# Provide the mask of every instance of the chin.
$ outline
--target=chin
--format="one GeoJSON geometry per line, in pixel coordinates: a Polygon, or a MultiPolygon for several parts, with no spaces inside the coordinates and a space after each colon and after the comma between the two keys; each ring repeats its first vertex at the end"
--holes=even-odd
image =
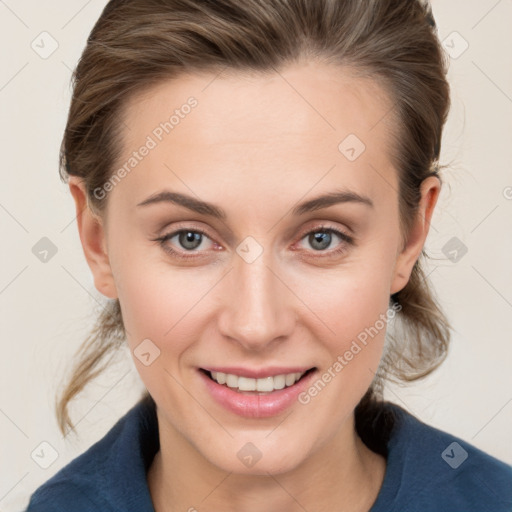
{"type": "Polygon", "coordinates": [[[271,446],[260,449],[256,447],[262,443],[241,442],[240,448],[227,449],[222,453],[213,454],[213,457],[208,457],[213,464],[222,470],[231,473],[243,475],[257,475],[268,476],[268,474],[276,475],[289,472],[295,469],[304,461],[305,454],[299,454],[294,447],[290,446],[288,452],[282,444],[278,449],[271,446]],[[232,452],[233,456],[228,455],[232,452]]]}

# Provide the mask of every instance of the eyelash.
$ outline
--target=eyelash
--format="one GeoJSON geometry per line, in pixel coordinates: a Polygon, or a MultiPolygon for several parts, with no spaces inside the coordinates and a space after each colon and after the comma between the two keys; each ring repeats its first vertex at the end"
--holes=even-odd
{"type": "MultiPolygon", "coordinates": [[[[184,253],[171,248],[166,242],[181,233],[186,232],[198,233],[210,239],[209,235],[203,230],[199,228],[182,228],[154,239],[152,241],[158,242],[163,249],[172,256],[183,260],[192,259],[200,257],[195,255],[185,255],[187,252],[192,253],[197,251],[187,251],[184,253]]],[[[339,237],[345,244],[354,245],[354,239],[342,231],[332,227],[324,225],[320,225],[302,235],[300,240],[302,240],[309,235],[316,233],[333,233],[339,237]]],[[[325,253],[313,257],[332,257],[343,253],[348,249],[342,242],[337,249],[330,251],[317,251],[321,253],[325,253]]]]}

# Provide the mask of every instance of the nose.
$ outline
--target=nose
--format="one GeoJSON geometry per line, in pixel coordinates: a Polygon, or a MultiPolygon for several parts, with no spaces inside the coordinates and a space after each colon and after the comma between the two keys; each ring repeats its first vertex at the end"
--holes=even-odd
{"type": "Polygon", "coordinates": [[[288,287],[285,279],[281,276],[264,251],[255,261],[249,263],[239,256],[235,255],[232,269],[226,277],[221,290],[223,308],[219,315],[219,328],[222,335],[236,342],[249,351],[263,351],[275,342],[281,342],[293,332],[296,316],[293,304],[294,294],[288,287]]]}

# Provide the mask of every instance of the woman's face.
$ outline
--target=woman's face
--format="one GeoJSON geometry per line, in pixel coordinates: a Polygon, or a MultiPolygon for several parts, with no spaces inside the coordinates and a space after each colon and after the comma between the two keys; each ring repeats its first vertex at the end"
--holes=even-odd
{"type": "Polygon", "coordinates": [[[123,152],[116,168],[118,179],[111,182],[103,235],[108,258],[101,265],[91,264],[97,288],[107,296],[119,298],[134,362],[142,380],[158,406],[161,437],[184,438],[193,453],[228,472],[261,474],[288,471],[310,458],[323,456],[353,436],[353,410],[373,380],[382,354],[389,297],[405,285],[427,232],[423,221],[412,244],[402,247],[398,207],[398,176],[390,161],[392,104],[377,84],[351,76],[346,69],[305,62],[268,75],[188,75],[159,85],[132,99],[126,108],[123,152]],[[204,369],[250,378],[227,377],[229,386],[252,386],[251,377],[261,377],[259,390],[291,384],[294,374],[315,368],[292,386],[260,396],[255,391],[242,393],[212,381],[204,369]],[[337,200],[313,200],[336,194],[337,200]],[[147,201],[165,192],[158,201],[147,201]]]}

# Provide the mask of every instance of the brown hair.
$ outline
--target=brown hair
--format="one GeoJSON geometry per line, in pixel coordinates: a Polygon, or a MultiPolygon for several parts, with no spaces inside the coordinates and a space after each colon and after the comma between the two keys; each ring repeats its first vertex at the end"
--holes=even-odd
{"type": "MultiPolygon", "coordinates": [[[[316,59],[351,68],[383,85],[393,103],[392,115],[395,125],[393,159],[399,174],[401,232],[406,235],[420,198],[420,185],[427,176],[437,175],[442,132],[449,108],[449,85],[446,80],[447,59],[437,37],[435,24],[429,5],[418,0],[225,0],[110,0],[91,32],[73,76],[73,93],[60,154],[60,176],[66,182],[68,174],[81,177],[85,184],[91,209],[102,213],[107,200],[96,197],[93,190],[103,186],[113,172],[122,147],[122,109],[134,94],[183,72],[232,70],[237,71],[269,72],[302,58],[316,59]]],[[[404,289],[392,296],[391,303],[400,303],[397,331],[389,333],[381,370],[356,409],[357,426],[364,431],[372,423],[371,412],[382,395],[383,378],[409,381],[428,375],[446,356],[450,334],[449,325],[425,279],[421,263],[426,254],[422,252],[404,289]]],[[[99,316],[95,327],[83,344],[69,380],[55,405],[60,430],[64,433],[67,425],[74,428],[68,414],[68,404],[93,378],[107,367],[106,356],[122,345],[125,335],[119,302],[111,299],[99,316]]]]}

